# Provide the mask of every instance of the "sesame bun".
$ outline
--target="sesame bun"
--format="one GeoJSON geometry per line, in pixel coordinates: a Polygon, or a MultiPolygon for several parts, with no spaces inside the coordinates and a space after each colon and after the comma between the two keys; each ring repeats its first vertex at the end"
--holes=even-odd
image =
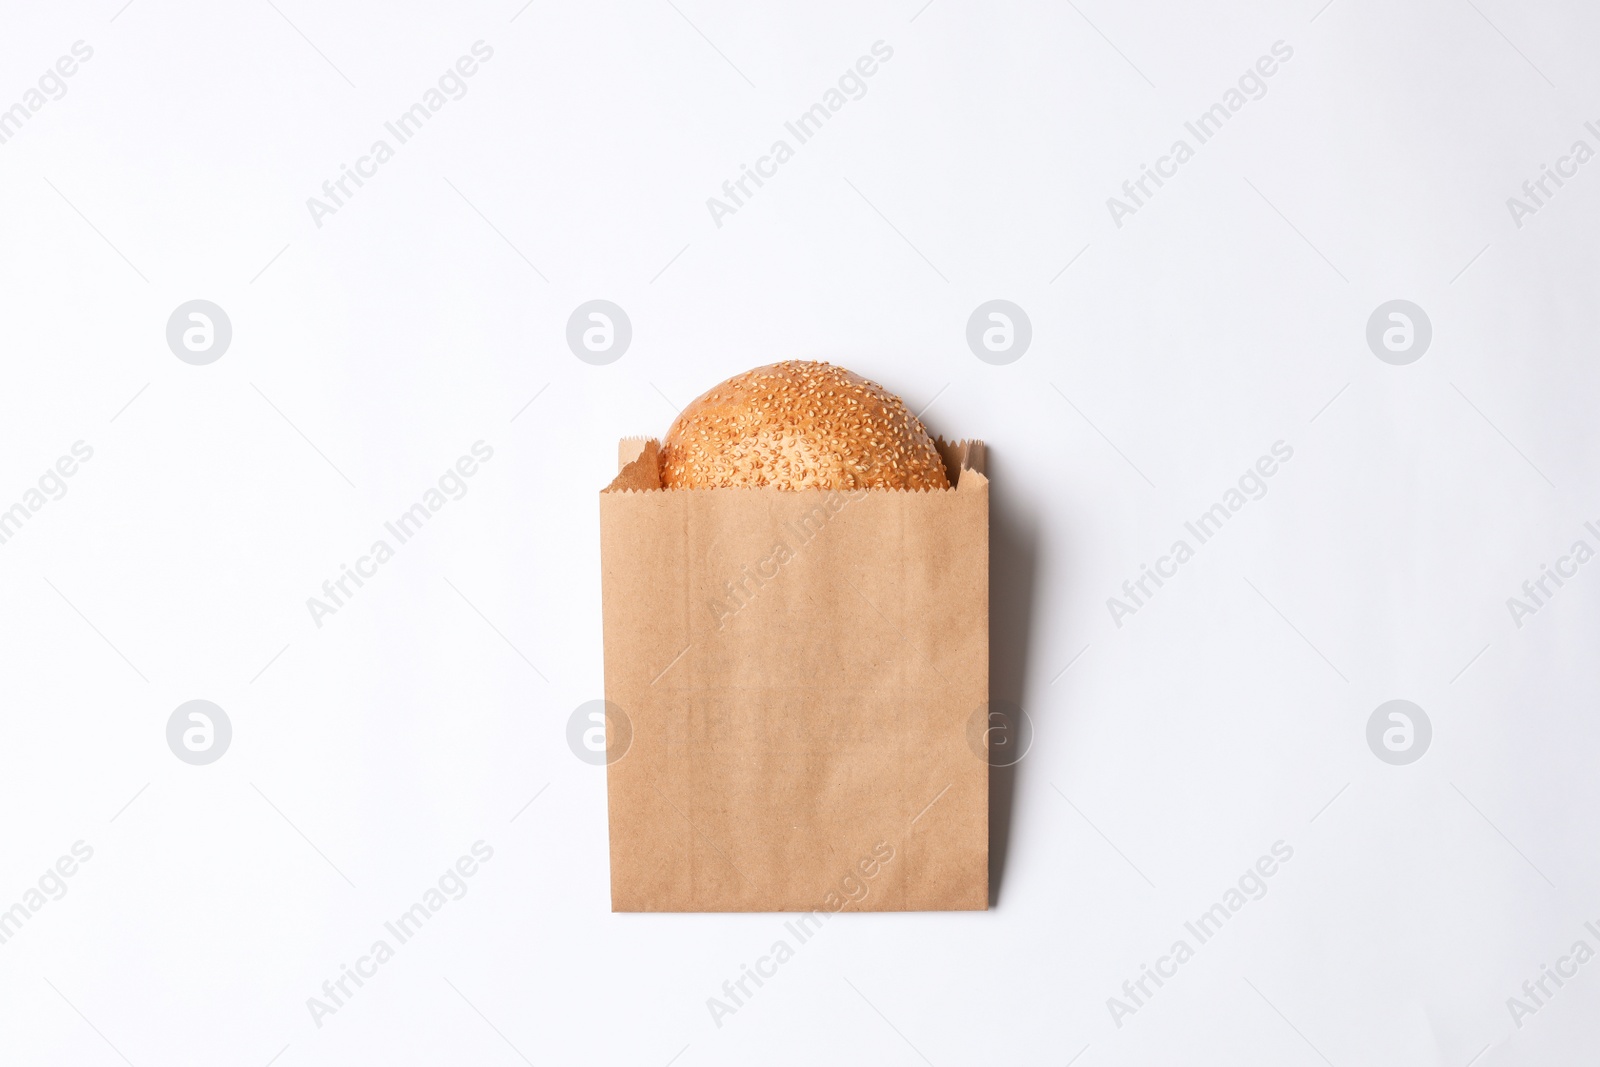
{"type": "Polygon", "coordinates": [[[788,361],[756,368],[719,384],[686,407],[664,436],[661,457],[661,484],[668,488],[770,487],[781,489],[947,489],[949,484],[941,457],[927,431],[898,396],[845,369],[824,362],[788,361]]]}

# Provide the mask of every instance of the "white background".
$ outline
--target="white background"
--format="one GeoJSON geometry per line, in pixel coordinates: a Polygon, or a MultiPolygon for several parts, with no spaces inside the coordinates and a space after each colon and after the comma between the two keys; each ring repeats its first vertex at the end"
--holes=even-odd
{"type": "Polygon", "coordinates": [[[0,419],[0,507],[10,507],[79,439],[95,454],[1,549],[0,909],[18,902],[79,839],[95,854],[0,950],[0,1061],[80,1065],[983,1063],[1541,1064],[1572,1061],[1596,1046],[1600,963],[1590,963],[1518,1027],[1506,1003],[1600,919],[1594,695],[1600,564],[1588,564],[1519,629],[1505,603],[1599,519],[1594,234],[1600,163],[1592,161],[1518,228],[1505,202],[1600,120],[1599,16],[1577,0],[1250,3],[738,4],[716,2],[347,4],[101,0],[8,7],[0,40],[0,107],[10,106],[79,39],[94,55],[0,150],[0,299],[7,336],[0,419]],[[995,514],[995,692],[1026,707],[1038,732],[1016,775],[996,908],[985,914],[840,915],[719,1027],[706,1003],[784,934],[780,915],[611,915],[603,774],[567,749],[567,717],[601,692],[597,502],[621,436],[662,433],[678,405],[748,366],[789,357],[834,359],[902,393],[936,433],[990,442],[995,514]],[[468,888],[319,1028],[306,1003],[480,839],[495,850],[468,888]],[[1120,628],[1105,604],[1280,439],[1295,450],[1268,487],[1120,628]],[[479,439],[495,453],[448,506],[319,629],[305,605],[479,439]],[[305,205],[479,39],[495,50],[467,87],[319,229],[305,205]],[[881,39],[894,58],[720,229],[705,203],[881,39]],[[1105,204],[1280,40],[1294,56],[1147,204],[1117,227],[1105,204]],[[1280,839],[1294,858],[1135,1014],[1115,1022],[1107,1004],[1280,839]],[[635,339],[611,366],[581,363],[563,340],[572,309],[600,297],[626,308],[635,339]],[[1366,746],[1367,717],[1395,697],[1424,707],[1435,737],[1420,762],[1391,767],[1366,746]],[[190,767],[166,746],[167,717],[191,698],[224,707],[235,735],[219,762],[190,767]],[[173,308],[200,297],[226,309],[234,341],[207,367],[175,359],[163,332],[173,308]],[[1017,362],[993,367],[967,349],[967,316],[994,297],[1026,309],[1034,341],[1017,362]],[[1367,348],[1367,317],[1392,298],[1424,308],[1434,337],[1420,361],[1389,366],[1367,348]]]}

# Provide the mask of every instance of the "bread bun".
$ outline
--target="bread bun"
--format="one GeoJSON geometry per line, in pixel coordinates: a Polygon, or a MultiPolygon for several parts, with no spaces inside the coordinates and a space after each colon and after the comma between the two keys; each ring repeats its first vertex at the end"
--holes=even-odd
{"type": "Polygon", "coordinates": [[[770,487],[781,489],[948,489],[949,484],[940,454],[920,421],[909,412],[901,399],[875,383],[826,362],[788,361],[756,368],[719,384],[687,406],[666,433],[661,454],[661,484],[668,488],[770,487]]]}

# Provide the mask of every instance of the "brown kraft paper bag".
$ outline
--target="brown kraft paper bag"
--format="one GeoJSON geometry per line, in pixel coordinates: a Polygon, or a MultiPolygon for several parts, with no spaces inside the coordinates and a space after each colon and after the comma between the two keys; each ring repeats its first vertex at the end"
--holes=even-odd
{"type": "Polygon", "coordinates": [[[981,442],[938,443],[953,488],[923,492],[884,490],[666,489],[660,485],[657,441],[632,439],[620,444],[620,474],[600,495],[611,884],[613,911],[976,910],[988,907],[988,489],[981,442]]]}

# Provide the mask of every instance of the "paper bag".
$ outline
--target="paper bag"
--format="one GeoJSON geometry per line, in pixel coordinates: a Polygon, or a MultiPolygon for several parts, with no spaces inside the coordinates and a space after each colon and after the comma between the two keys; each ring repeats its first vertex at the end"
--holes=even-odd
{"type": "Polygon", "coordinates": [[[953,488],[937,491],[790,491],[765,488],[663,489],[656,441],[627,440],[620,446],[620,474],[600,495],[611,883],[613,911],[789,911],[985,909],[988,897],[988,491],[980,442],[939,443],[953,488]]]}

